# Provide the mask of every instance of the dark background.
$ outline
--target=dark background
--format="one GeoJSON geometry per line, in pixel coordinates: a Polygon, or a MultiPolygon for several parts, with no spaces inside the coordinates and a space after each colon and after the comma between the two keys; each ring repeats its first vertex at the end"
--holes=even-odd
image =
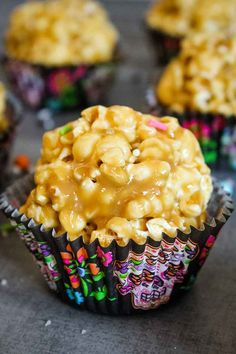
{"type": "MultiPolygon", "coordinates": [[[[0,353],[19,354],[54,354],[80,353],[109,354],[131,353],[180,354],[235,354],[236,348],[236,221],[234,214],[223,230],[193,289],[176,303],[159,310],[132,317],[120,317],[114,318],[76,310],[63,303],[49,291],[27,250],[15,234],[4,237],[0,235],[0,353]],[[44,326],[48,320],[52,321],[50,325],[44,326]]],[[[116,82],[109,93],[108,104],[120,104],[129,105],[136,109],[146,111],[145,90],[151,85],[158,70],[154,70],[154,57],[143,26],[143,16],[149,1],[110,0],[103,1],[120,31],[121,37],[123,60],[119,67],[116,82]]],[[[34,162],[38,157],[43,130],[37,124],[33,113],[25,112],[24,119],[15,145],[14,154],[27,153],[34,162]]],[[[21,1],[13,0],[0,0],[0,32],[3,36],[10,10],[21,1]]],[[[62,124],[67,120],[76,118],[78,113],[61,115],[57,118],[56,125],[62,124]]],[[[215,173],[221,178],[226,176],[235,179],[235,174],[225,172],[215,173]]]]}

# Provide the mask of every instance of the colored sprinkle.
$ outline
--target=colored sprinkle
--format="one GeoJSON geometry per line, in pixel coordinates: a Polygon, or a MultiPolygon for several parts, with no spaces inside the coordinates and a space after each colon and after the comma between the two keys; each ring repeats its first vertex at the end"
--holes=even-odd
{"type": "Polygon", "coordinates": [[[65,135],[73,130],[73,127],[69,125],[67,125],[65,126],[59,130],[59,132],[60,136],[64,136],[65,135]]]}
{"type": "Polygon", "coordinates": [[[152,119],[148,121],[148,125],[151,127],[153,127],[160,130],[165,131],[169,128],[164,124],[156,120],[152,119]]]}
{"type": "Polygon", "coordinates": [[[28,170],[28,169],[30,165],[30,160],[28,156],[23,154],[21,155],[16,156],[15,161],[15,165],[21,169],[22,170],[28,170]]]}

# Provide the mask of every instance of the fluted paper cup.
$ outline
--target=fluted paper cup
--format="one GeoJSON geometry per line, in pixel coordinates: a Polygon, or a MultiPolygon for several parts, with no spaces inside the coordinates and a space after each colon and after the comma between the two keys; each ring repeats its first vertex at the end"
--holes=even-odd
{"type": "Polygon", "coordinates": [[[85,244],[81,236],[71,243],[66,235],[56,236],[54,230],[45,230],[43,226],[37,224],[32,220],[19,213],[19,208],[25,201],[28,195],[34,186],[33,176],[29,175],[9,187],[0,199],[0,207],[10,220],[17,226],[20,236],[28,249],[32,254],[50,288],[57,292],[62,299],[78,308],[85,308],[91,311],[114,315],[125,314],[131,314],[143,310],[155,309],[175,299],[180,292],[190,287],[207,258],[209,253],[217,238],[220,230],[232,213],[233,207],[230,197],[215,183],[213,193],[207,211],[208,215],[206,221],[199,230],[192,227],[188,235],[178,230],[176,238],[171,238],[164,233],[161,241],[155,241],[148,237],[144,245],[139,245],[131,240],[125,247],[121,247],[114,241],[106,248],[102,247],[97,240],[90,244],[85,244]]]}
{"type": "Polygon", "coordinates": [[[116,60],[107,63],[94,65],[81,65],[54,67],[47,67],[40,65],[36,65],[13,59],[5,56],[2,60],[5,71],[13,90],[26,106],[34,110],[38,110],[45,108],[53,112],[73,110],[77,108],[82,109],[88,106],[97,104],[104,100],[111,82],[114,76],[116,64],[116,60]]]}

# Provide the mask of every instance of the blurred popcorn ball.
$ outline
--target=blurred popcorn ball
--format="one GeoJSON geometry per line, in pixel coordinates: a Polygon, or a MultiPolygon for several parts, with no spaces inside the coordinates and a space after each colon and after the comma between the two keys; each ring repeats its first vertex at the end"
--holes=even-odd
{"type": "Polygon", "coordinates": [[[157,54],[158,62],[164,65],[168,63],[170,59],[174,57],[178,54],[182,40],[191,33],[197,33],[201,32],[213,35],[218,32],[228,35],[236,34],[236,24],[235,20],[236,6],[235,0],[162,0],[160,1],[155,1],[148,10],[146,16],[146,24],[156,49],[157,49],[157,54]]]}
{"type": "Polygon", "coordinates": [[[220,33],[212,35],[208,33],[197,33],[189,35],[182,43],[182,47],[179,55],[168,64],[155,88],[155,95],[148,95],[149,105],[155,107],[163,114],[176,115],[184,127],[192,130],[199,141],[201,145],[205,159],[208,164],[216,164],[220,161],[226,161],[232,168],[236,169],[236,161],[235,157],[236,145],[236,90],[235,92],[236,84],[235,78],[236,70],[236,37],[230,36],[220,33]]]}
{"type": "Polygon", "coordinates": [[[11,15],[8,28],[5,37],[5,69],[16,92],[29,107],[36,109],[45,107],[55,111],[75,108],[97,103],[105,94],[114,73],[115,61],[118,39],[118,33],[110,21],[106,12],[102,5],[92,0],[49,0],[42,2],[30,2],[17,7],[11,15]]]}

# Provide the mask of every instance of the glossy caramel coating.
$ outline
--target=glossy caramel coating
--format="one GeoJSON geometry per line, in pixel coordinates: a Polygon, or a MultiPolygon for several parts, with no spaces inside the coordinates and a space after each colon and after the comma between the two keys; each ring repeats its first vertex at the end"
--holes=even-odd
{"type": "Polygon", "coordinates": [[[187,110],[196,111],[204,113],[211,113],[222,114],[226,116],[236,115],[236,79],[236,38],[232,37],[227,37],[219,33],[213,37],[208,34],[196,34],[184,40],[179,56],[168,65],[156,87],[156,93],[160,103],[166,106],[173,111],[180,112],[187,110]]]}
{"type": "Polygon", "coordinates": [[[193,11],[194,11],[197,0],[164,0],[160,1],[155,1],[151,6],[147,12],[146,17],[146,22],[150,28],[160,30],[173,36],[182,36],[186,35],[187,31],[189,30],[193,11]]]}
{"type": "Polygon", "coordinates": [[[93,64],[105,62],[112,60],[117,43],[118,37],[117,31],[109,20],[106,12],[102,5],[95,1],[91,0],[48,0],[40,1],[28,2],[17,7],[11,15],[9,25],[5,36],[6,52],[9,57],[35,64],[40,64],[46,66],[56,66],[86,64],[93,64]]]}
{"type": "Polygon", "coordinates": [[[224,33],[228,35],[232,34],[236,34],[236,24],[235,20],[236,6],[235,0],[158,0],[151,5],[146,15],[146,22],[150,28],[160,30],[172,36],[185,37],[191,32],[200,32],[211,33],[211,34],[219,32],[224,33]]]}
{"type": "Polygon", "coordinates": [[[205,220],[207,206],[212,190],[212,185],[209,168],[205,165],[197,140],[189,130],[183,129],[175,118],[168,117],[158,118],[137,112],[130,108],[121,106],[104,107],[98,106],[83,110],[81,118],[63,127],[44,134],[41,157],[36,166],[35,177],[36,188],[32,191],[21,212],[48,228],[54,227],[59,235],[67,230],[71,241],[81,235],[88,244],[98,238],[103,246],[107,246],[114,239],[121,245],[125,245],[131,239],[143,244],[149,234],[154,240],[161,240],[163,231],[175,238],[177,227],[187,233],[190,226],[200,227],[205,220]],[[158,129],[148,126],[151,119],[159,123],[165,130],[158,129]]]}

